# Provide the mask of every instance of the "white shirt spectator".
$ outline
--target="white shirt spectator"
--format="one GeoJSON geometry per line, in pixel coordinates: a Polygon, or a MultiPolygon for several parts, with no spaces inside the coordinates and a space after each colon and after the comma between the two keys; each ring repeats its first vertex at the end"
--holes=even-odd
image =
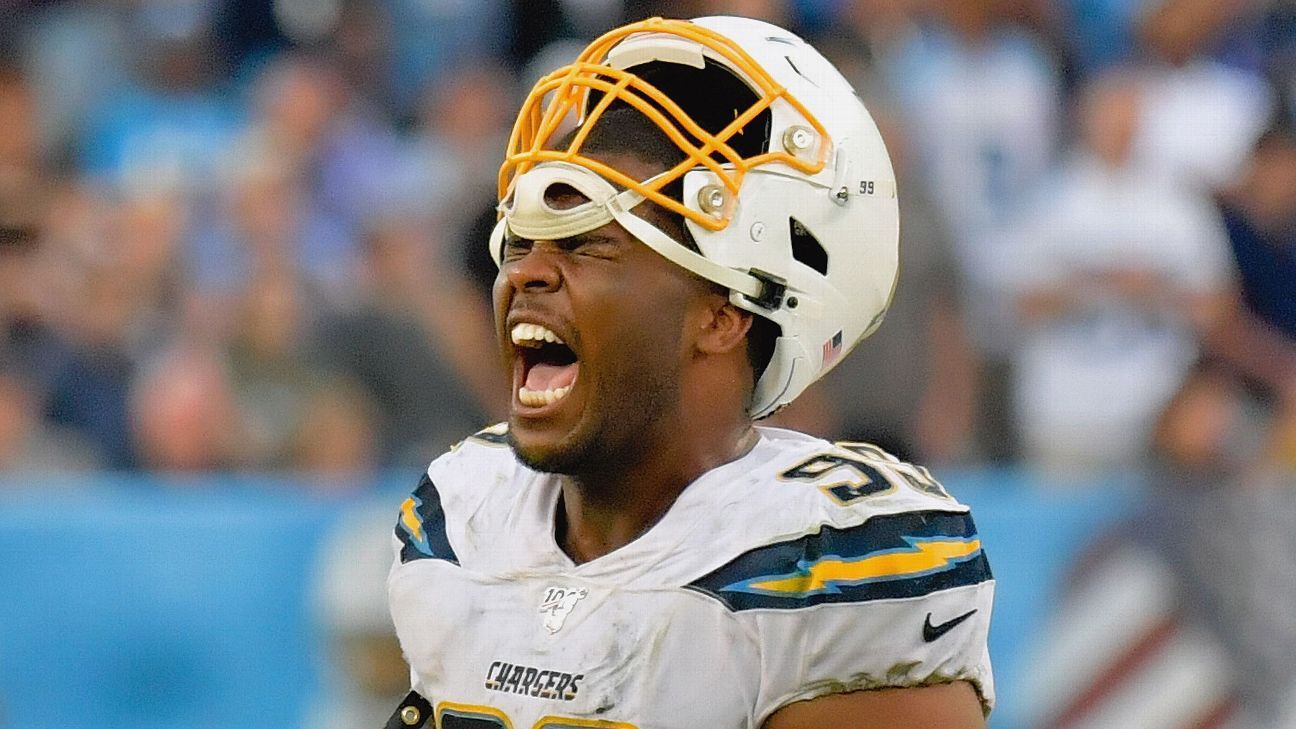
{"type": "Polygon", "coordinates": [[[1065,164],[1055,184],[1045,191],[1036,215],[1019,232],[1020,253],[1013,258],[1017,288],[1026,323],[1014,355],[1017,417],[1027,461],[1048,467],[1114,467],[1134,465],[1145,455],[1154,422],[1193,362],[1197,353],[1190,305],[1223,289],[1231,275],[1225,232],[1209,200],[1140,167],[1112,167],[1085,153],[1065,164]]]}
{"type": "Polygon", "coordinates": [[[920,168],[953,236],[958,258],[968,278],[969,317],[973,338],[980,347],[1001,352],[1011,329],[1009,312],[1004,307],[1002,272],[999,264],[1006,250],[998,246],[1002,226],[1016,214],[1024,198],[1047,172],[1056,146],[1059,84],[1056,66],[1039,44],[1025,31],[999,25],[975,40],[948,28],[930,28],[913,36],[888,63],[891,84],[899,97],[920,168]]]}
{"type": "Polygon", "coordinates": [[[1269,122],[1274,102],[1272,93],[1262,78],[1203,57],[1180,67],[1167,67],[1147,70],[1142,80],[1142,110],[1139,121],[1140,132],[1133,143],[1132,156],[1135,163],[1206,190],[1216,190],[1236,177],[1258,138],[1269,122]]]}

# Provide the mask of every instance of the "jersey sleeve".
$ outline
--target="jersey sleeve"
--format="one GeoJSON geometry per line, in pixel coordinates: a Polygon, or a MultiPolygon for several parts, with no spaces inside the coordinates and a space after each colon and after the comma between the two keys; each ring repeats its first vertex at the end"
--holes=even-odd
{"type": "Polygon", "coordinates": [[[817,532],[750,550],[695,585],[721,600],[749,629],[759,643],[762,676],[755,709],[758,724],[783,705],[827,694],[890,687],[911,687],[965,680],[974,685],[988,714],[995,696],[986,643],[994,584],[989,565],[969,512],[928,510],[876,515],[853,527],[822,526],[817,532]]]}
{"type": "Polygon", "coordinates": [[[457,565],[461,561],[455,545],[464,543],[464,514],[471,514],[488,495],[490,486],[507,483],[512,474],[504,428],[500,425],[479,431],[432,461],[413,491],[401,504],[395,527],[396,565],[422,559],[440,559],[457,565]]]}
{"type": "MultiPolygon", "coordinates": [[[[476,433],[433,460],[409,495],[403,500],[395,516],[392,540],[394,557],[387,581],[389,605],[405,657],[410,666],[410,683],[412,690],[427,696],[426,676],[420,675],[415,665],[428,665],[427,655],[445,651],[446,647],[426,630],[427,619],[413,617],[420,609],[416,597],[430,588],[437,589],[449,571],[460,567],[465,545],[470,543],[465,534],[465,516],[477,509],[489,486],[509,477],[507,450],[502,427],[496,426],[476,433]]],[[[438,618],[448,619],[444,611],[438,618]]]]}

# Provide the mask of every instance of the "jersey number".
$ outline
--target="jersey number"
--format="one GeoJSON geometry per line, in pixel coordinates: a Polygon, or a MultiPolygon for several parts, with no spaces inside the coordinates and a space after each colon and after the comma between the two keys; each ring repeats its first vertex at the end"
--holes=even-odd
{"type": "MultiPolygon", "coordinates": [[[[492,707],[444,702],[437,705],[435,713],[437,729],[513,729],[513,725],[509,718],[499,710],[492,707]]],[[[629,723],[553,716],[544,716],[533,725],[531,729],[585,729],[590,728],[613,729],[638,729],[629,723]]]]}
{"type": "Polygon", "coordinates": [[[821,490],[842,505],[848,505],[870,496],[892,491],[901,483],[921,491],[943,498],[949,498],[948,494],[925,468],[900,461],[869,443],[837,442],[838,451],[819,453],[780,474],[780,478],[810,482],[823,481],[834,472],[848,477],[819,485],[821,490]]]}

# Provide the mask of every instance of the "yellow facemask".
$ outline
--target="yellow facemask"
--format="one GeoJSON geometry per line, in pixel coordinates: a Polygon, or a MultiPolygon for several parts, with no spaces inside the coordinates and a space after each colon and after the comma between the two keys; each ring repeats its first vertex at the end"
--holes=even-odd
{"type": "Polygon", "coordinates": [[[804,174],[815,174],[823,169],[832,150],[827,133],[806,107],[783,88],[742,48],[721,34],[686,21],[654,18],[612,30],[591,43],[572,64],[559,69],[541,79],[526,98],[511,134],[498,182],[500,201],[508,199],[517,178],[540,163],[550,161],[570,163],[592,170],[613,184],[632,191],[706,229],[716,231],[724,229],[731,220],[742,179],[749,170],[766,163],[783,163],[804,174]],[[758,98],[748,108],[737,112],[733,121],[714,134],[702,128],[670,97],[626,68],[651,60],[671,60],[701,68],[707,55],[719,60],[740,75],[758,98]],[[583,144],[599,117],[618,99],[653,121],[682,151],[686,158],[664,173],[642,182],[580,152],[583,144]],[[746,158],[728,143],[779,100],[791,106],[804,120],[805,140],[783,139],[783,145],[746,158]],[[663,188],[699,166],[710,171],[727,192],[720,205],[709,205],[709,212],[692,209],[660,192],[663,188]],[[654,57],[635,57],[632,43],[617,47],[632,36],[651,33],[674,37],[654,40],[654,57]],[[555,138],[564,133],[563,122],[579,112],[579,128],[565,149],[554,149],[555,138]],[[602,94],[593,108],[587,108],[591,93],[602,94]]]}

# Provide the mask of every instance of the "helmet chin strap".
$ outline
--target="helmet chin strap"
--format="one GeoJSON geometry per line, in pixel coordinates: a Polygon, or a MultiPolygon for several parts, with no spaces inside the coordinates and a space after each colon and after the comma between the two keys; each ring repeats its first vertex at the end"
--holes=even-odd
{"type": "MultiPolygon", "coordinates": [[[[688,248],[652,224],[631,211],[646,199],[634,190],[617,191],[611,183],[587,168],[564,162],[545,162],[516,178],[512,194],[500,207],[508,231],[532,240],[555,240],[579,235],[615,221],[634,237],[665,258],[705,279],[754,299],[760,298],[765,284],[754,276],[719,264],[688,248]],[[589,200],[579,205],[563,209],[552,207],[545,199],[545,193],[554,185],[570,186],[589,200]]],[[[498,225],[491,242],[492,253],[498,262],[504,229],[498,225]]]]}

